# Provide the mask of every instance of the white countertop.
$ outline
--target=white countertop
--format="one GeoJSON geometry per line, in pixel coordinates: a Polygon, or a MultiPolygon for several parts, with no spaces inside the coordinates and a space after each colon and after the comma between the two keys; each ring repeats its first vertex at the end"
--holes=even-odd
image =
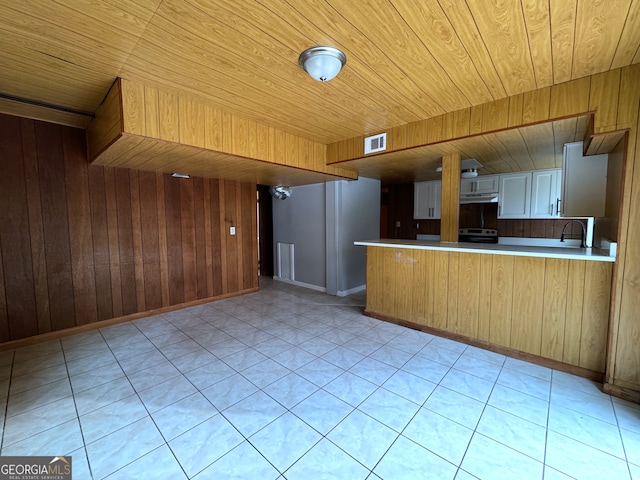
{"type": "Polygon", "coordinates": [[[455,242],[445,242],[421,240],[409,240],[381,239],[355,242],[354,245],[399,248],[451,251],[458,252],[488,254],[520,256],[581,260],[611,262],[615,262],[615,257],[609,256],[606,251],[594,248],[570,248],[537,246],[469,243],[455,242]]]}

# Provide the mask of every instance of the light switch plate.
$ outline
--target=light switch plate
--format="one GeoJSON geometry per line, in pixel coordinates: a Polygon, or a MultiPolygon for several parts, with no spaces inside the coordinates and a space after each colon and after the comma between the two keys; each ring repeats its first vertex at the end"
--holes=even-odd
{"type": "Polygon", "coordinates": [[[235,235],[236,233],[236,228],[232,226],[231,228],[230,226],[230,235],[235,235]]]}

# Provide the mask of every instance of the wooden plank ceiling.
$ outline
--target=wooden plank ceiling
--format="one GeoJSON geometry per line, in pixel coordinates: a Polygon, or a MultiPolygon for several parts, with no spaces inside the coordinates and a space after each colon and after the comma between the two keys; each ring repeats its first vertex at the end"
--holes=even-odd
{"type": "MultiPolygon", "coordinates": [[[[0,0],[0,101],[0,111],[16,112],[16,106],[6,107],[7,98],[17,97],[93,114],[117,76],[194,95],[210,105],[320,143],[327,144],[566,81],[640,62],[640,0],[482,0],[306,0],[302,2],[253,0],[0,0]],[[335,45],[347,54],[347,65],[335,80],[325,84],[314,81],[296,65],[299,52],[313,45],[335,45]]],[[[49,120],[61,121],[59,112],[49,120]]],[[[38,114],[47,120],[46,109],[38,114]]]]}

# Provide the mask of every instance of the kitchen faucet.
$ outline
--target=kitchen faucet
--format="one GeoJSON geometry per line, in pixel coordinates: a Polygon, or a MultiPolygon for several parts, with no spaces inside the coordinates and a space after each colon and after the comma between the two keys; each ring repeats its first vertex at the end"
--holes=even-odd
{"type": "Polygon", "coordinates": [[[586,234],[586,230],[583,222],[578,220],[571,220],[564,224],[562,231],[560,239],[560,242],[564,242],[565,230],[565,229],[569,224],[574,222],[579,224],[580,225],[582,229],[581,240],[580,248],[584,248],[586,247],[585,242],[586,234]]]}

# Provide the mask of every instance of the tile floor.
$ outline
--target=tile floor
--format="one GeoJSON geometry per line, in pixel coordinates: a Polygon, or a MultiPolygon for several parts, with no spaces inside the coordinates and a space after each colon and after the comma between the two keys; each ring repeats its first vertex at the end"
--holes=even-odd
{"type": "Polygon", "coordinates": [[[7,352],[0,352],[0,392],[3,400],[1,455],[73,455],[74,480],[101,479],[355,479],[593,479],[640,480],[640,406],[604,395],[591,381],[362,316],[364,295],[338,298],[264,279],[258,293],[189,308],[7,352]]]}

